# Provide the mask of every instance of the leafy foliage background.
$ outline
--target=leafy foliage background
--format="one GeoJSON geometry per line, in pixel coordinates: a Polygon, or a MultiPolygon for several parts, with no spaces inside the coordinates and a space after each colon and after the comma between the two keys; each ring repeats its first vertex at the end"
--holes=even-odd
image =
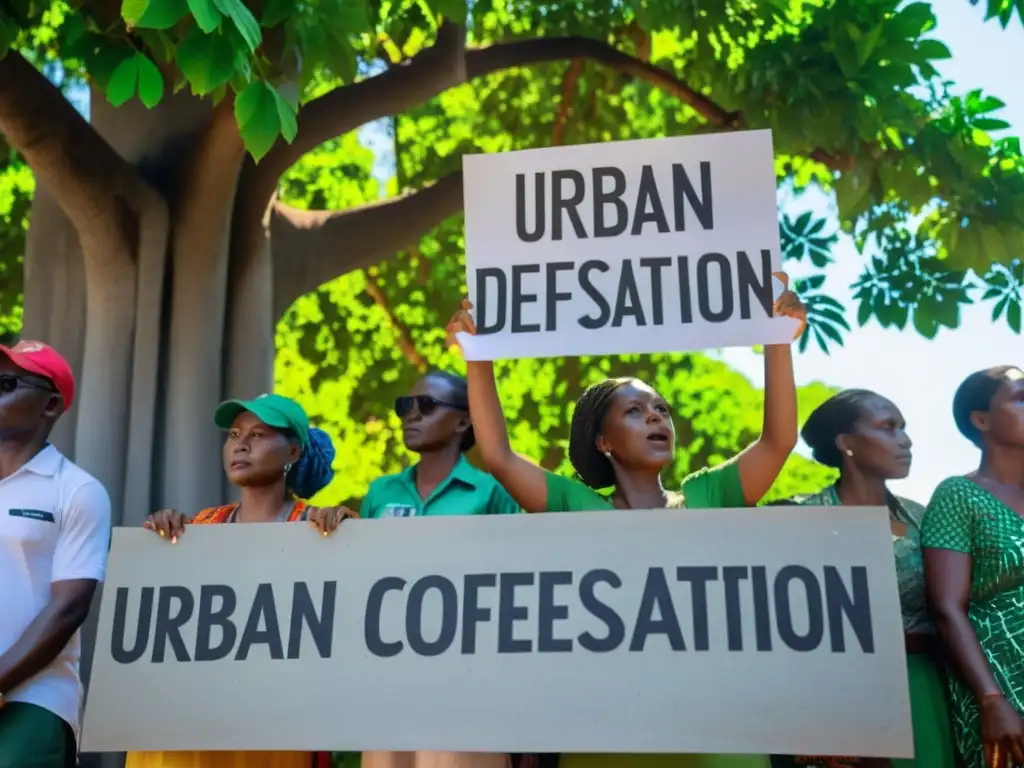
{"type": "MultiPolygon", "coordinates": [[[[797,202],[779,218],[784,257],[808,273],[797,285],[810,309],[810,324],[798,348],[836,349],[855,325],[874,323],[931,337],[958,326],[962,309],[976,303],[1019,334],[1024,273],[1024,166],[1018,138],[992,136],[1005,127],[995,96],[940,79],[934,63],[948,58],[930,3],[892,0],[638,0],[625,2],[537,0],[307,0],[124,0],[116,17],[105,3],[88,0],[9,0],[0,7],[0,56],[14,48],[68,90],[88,86],[117,106],[135,98],[152,107],[180,88],[217,101],[232,93],[238,129],[254,159],[264,156],[277,141],[292,141],[303,104],[334,89],[352,86],[428,52],[445,20],[465,25],[471,50],[520,43],[548,52],[469,81],[375,125],[377,156],[350,132],[308,154],[284,176],[278,193],[285,202],[312,209],[347,209],[430,184],[457,170],[462,154],[748,128],[773,130],[780,193],[797,202]],[[830,296],[829,269],[840,230],[852,236],[865,259],[850,308],[830,296]],[[801,193],[813,186],[836,196],[837,221],[798,211],[801,193]],[[558,56],[559,47],[582,37],[636,58],[628,67],[609,53],[558,56]],[[652,64],[666,72],[658,88],[641,69],[652,64]]],[[[367,270],[345,274],[294,303],[277,331],[277,387],[300,400],[338,442],[337,477],[322,499],[356,499],[371,479],[406,464],[390,403],[431,366],[460,370],[462,362],[442,348],[443,324],[464,291],[462,221],[457,214],[402,252],[367,270]]],[[[742,448],[759,431],[762,394],[712,354],[515,361],[499,366],[501,390],[516,447],[551,468],[569,472],[564,449],[571,404],[586,385],[603,376],[632,373],[651,382],[678,408],[679,452],[671,481],[698,467],[722,460],[742,448]]],[[[0,332],[16,332],[20,324],[21,265],[33,176],[16,154],[0,143],[0,332]]],[[[794,456],[771,497],[820,486],[828,479],[824,470],[794,456]]],[[[1019,35],[1022,0],[985,0],[979,13],[1019,35]]],[[[830,388],[819,384],[800,391],[802,416],[828,395],[830,388]]]]}

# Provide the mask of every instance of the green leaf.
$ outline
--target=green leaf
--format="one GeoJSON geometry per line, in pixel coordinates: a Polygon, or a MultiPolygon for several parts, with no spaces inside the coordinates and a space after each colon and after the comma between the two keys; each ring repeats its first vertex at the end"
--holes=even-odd
{"type": "Polygon", "coordinates": [[[135,95],[139,77],[139,61],[137,56],[133,55],[123,60],[114,70],[110,77],[106,90],[107,99],[116,107],[123,105],[135,95]]]}
{"type": "Polygon", "coordinates": [[[1005,263],[1011,260],[1007,252],[1005,240],[999,230],[994,227],[987,225],[980,225],[981,241],[985,258],[994,263],[1005,263]]]}
{"type": "Polygon", "coordinates": [[[1007,322],[1010,327],[1015,333],[1020,334],[1022,329],[1022,309],[1019,301],[1014,301],[1008,305],[1007,314],[1007,322]]]}
{"type": "Polygon", "coordinates": [[[974,119],[973,124],[976,128],[987,131],[1003,130],[1009,128],[1010,124],[1002,120],[994,118],[986,118],[985,117],[974,119]]]}
{"type": "Polygon", "coordinates": [[[943,43],[934,39],[926,39],[918,42],[917,47],[918,52],[928,60],[950,59],[952,55],[947,46],[943,43]]]}
{"type": "Polygon", "coordinates": [[[176,25],[188,12],[187,0],[124,0],[122,14],[128,22],[140,29],[166,30],[176,25]],[[125,9],[131,4],[139,5],[145,3],[146,7],[133,23],[129,20],[125,9]]]}
{"type": "Polygon", "coordinates": [[[286,142],[291,143],[294,139],[297,133],[297,115],[295,110],[292,106],[283,96],[278,90],[274,89],[272,91],[276,104],[278,114],[281,133],[286,142]]]}
{"type": "Polygon", "coordinates": [[[136,57],[138,61],[138,88],[140,99],[146,107],[152,109],[162,100],[165,86],[163,76],[156,64],[142,53],[138,53],[136,57]]]}
{"type": "Polygon", "coordinates": [[[212,0],[222,14],[230,18],[250,49],[254,51],[258,48],[262,40],[262,33],[259,23],[246,6],[239,0],[212,0]]]}
{"type": "Polygon", "coordinates": [[[277,106],[278,102],[274,90],[265,82],[254,82],[237,95],[235,103],[235,115],[244,144],[257,162],[268,152],[275,142],[281,130],[281,121],[277,106]]]}
{"type": "Polygon", "coordinates": [[[869,169],[864,167],[865,162],[856,166],[850,171],[842,173],[835,184],[835,189],[840,217],[845,221],[854,220],[861,213],[864,206],[870,202],[870,182],[869,169]]]}
{"type": "Polygon", "coordinates": [[[445,19],[453,21],[459,24],[464,24],[467,16],[467,4],[466,0],[433,0],[432,5],[437,13],[445,19]]]}
{"type": "Polygon", "coordinates": [[[264,27],[269,28],[274,27],[288,19],[295,8],[294,0],[267,0],[263,4],[263,12],[261,22],[264,27]]]}
{"type": "Polygon", "coordinates": [[[856,48],[858,62],[862,67],[869,60],[877,45],[885,28],[883,24],[878,24],[868,34],[863,36],[857,43],[856,48]]]}
{"type": "Polygon", "coordinates": [[[123,0],[121,10],[121,16],[129,25],[136,26],[148,8],[150,4],[149,0],[123,0]]]}
{"type": "Polygon", "coordinates": [[[0,11],[0,58],[2,58],[13,45],[18,37],[18,27],[13,21],[9,19],[0,11]]]}
{"type": "Polygon", "coordinates": [[[234,71],[234,50],[229,40],[219,34],[204,35],[199,29],[193,29],[190,35],[178,46],[177,61],[180,70],[192,87],[193,92],[200,95],[208,94],[229,81],[234,71]]]}
{"type": "Polygon", "coordinates": [[[898,12],[893,20],[895,26],[900,29],[897,33],[907,38],[915,37],[933,27],[935,23],[935,17],[930,4],[923,2],[915,2],[907,5],[898,12]]]}
{"type": "Polygon", "coordinates": [[[913,312],[913,324],[916,331],[921,335],[928,339],[934,339],[939,331],[939,324],[931,313],[926,312],[918,308],[913,312]]]}
{"type": "Polygon", "coordinates": [[[863,327],[870,319],[873,313],[871,303],[865,300],[861,302],[858,308],[857,319],[858,325],[863,327]]]}
{"type": "Polygon", "coordinates": [[[211,33],[216,29],[220,22],[221,18],[221,14],[213,0],[187,0],[188,7],[194,17],[199,28],[206,33],[211,33]]]}

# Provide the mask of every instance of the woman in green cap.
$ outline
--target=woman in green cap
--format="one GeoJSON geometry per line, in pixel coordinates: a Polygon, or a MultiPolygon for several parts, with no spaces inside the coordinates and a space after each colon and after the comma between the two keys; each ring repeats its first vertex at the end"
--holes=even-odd
{"type": "Polygon", "coordinates": [[[327,485],[333,477],[334,448],[329,436],[320,429],[310,427],[306,413],[296,401],[276,394],[264,394],[252,400],[229,400],[219,405],[214,416],[215,425],[227,432],[223,450],[224,469],[230,482],[241,489],[241,499],[238,503],[207,508],[189,519],[176,510],[163,510],[150,516],[144,526],[175,543],[187,524],[208,524],[212,523],[308,521],[325,534],[333,531],[342,520],[356,514],[345,508],[309,508],[306,501],[327,485]]]}
{"type": "MultiPolygon", "coordinates": [[[[733,459],[712,468],[701,469],[684,479],[679,491],[664,489],[660,476],[675,460],[675,432],[669,405],[652,387],[634,378],[608,379],[588,388],[575,405],[571,423],[568,452],[580,480],[567,478],[547,471],[512,450],[498,393],[492,362],[467,361],[469,397],[477,443],[489,470],[526,512],[579,512],[622,509],[745,507],[757,504],[776,479],[797,440],[797,403],[791,353],[789,344],[765,346],[765,409],[762,436],[733,459]],[[596,492],[611,488],[609,496],[596,492]]],[[[770,768],[769,755],[682,754],[564,754],[557,757],[558,768],[770,768]]],[[[449,345],[458,346],[456,334],[477,332],[466,300],[447,327],[449,345]]],[[[806,309],[794,293],[785,290],[775,302],[775,313],[805,322],[806,309]]],[[[553,763],[553,756],[542,756],[545,766],[553,763]]]]}
{"type": "MultiPolygon", "coordinates": [[[[217,407],[214,419],[217,426],[227,431],[223,452],[223,465],[229,481],[240,489],[240,502],[206,508],[189,518],[174,510],[163,510],[150,515],[144,526],[175,544],[188,525],[308,521],[322,535],[330,534],[345,518],[356,515],[345,507],[308,508],[306,500],[324,488],[332,479],[335,450],[329,436],[321,430],[310,427],[306,413],[298,403],[280,395],[267,394],[252,400],[230,400],[217,407]]],[[[330,768],[329,753],[285,752],[211,752],[129,752],[125,768],[232,768],[243,764],[248,768],[330,768]]]]}

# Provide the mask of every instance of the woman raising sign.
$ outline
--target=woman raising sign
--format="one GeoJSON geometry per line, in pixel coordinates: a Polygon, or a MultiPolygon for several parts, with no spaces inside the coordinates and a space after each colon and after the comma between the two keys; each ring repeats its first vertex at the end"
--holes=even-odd
{"type": "MultiPolygon", "coordinates": [[[[756,504],[772,485],[797,441],[797,406],[790,345],[765,346],[765,409],[762,436],[733,459],[713,468],[702,469],[686,477],[679,492],[663,487],[660,475],[673,463],[675,433],[669,405],[654,389],[637,379],[608,379],[587,389],[576,404],[570,429],[569,458],[581,480],[572,480],[547,471],[512,450],[496,386],[492,362],[467,362],[469,402],[477,444],[489,471],[527,512],[559,512],[619,509],[744,507],[756,504]],[[597,490],[612,488],[610,496],[599,495],[597,490]]],[[[768,756],[734,755],[624,755],[562,754],[558,768],[610,768],[627,765],[631,768],[768,768],[768,756]]],[[[467,301],[448,324],[449,343],[457,345],[456,333],[476,333],[467,301]]],[[[775,313],[805,321],[806,309],[794,293],[785,291],[776,302],[775,313]]]]}

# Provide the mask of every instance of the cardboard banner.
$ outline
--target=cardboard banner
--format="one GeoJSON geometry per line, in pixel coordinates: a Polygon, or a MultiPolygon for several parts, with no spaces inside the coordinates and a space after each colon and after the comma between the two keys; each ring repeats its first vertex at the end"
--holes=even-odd
{"type": "Polygon", "coordinates": [[[460,340],[469,360],[683,351],[792,341],[797,321],[772,316],[773,300],[781,290],[771,275],[781,267],[774,162],[770,130],[538,149],[464,157],[464,179],[467,280],[478,336],[460,340]]]}
{"type": "Polygon", "coordinates": [[[141,529],[115,529],[84,723],[84,750],[442,750],[512,752],[704,752],[912,756],[912,743],[902,626],[887,513],[883,509],[774,507],[751,510],[673,510],[349,521],[332,537],[318,536],[303,524],[193,526],[175,546],[141,529]]]}

